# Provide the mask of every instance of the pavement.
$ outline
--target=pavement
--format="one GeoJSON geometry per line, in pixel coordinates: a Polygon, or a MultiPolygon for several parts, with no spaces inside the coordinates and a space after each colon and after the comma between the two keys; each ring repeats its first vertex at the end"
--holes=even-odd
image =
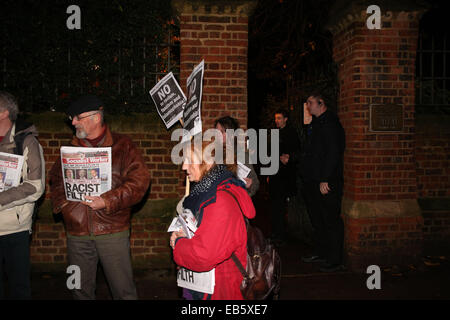
{"type": "MultiPolygon", "coordinates": [[[[319,271],[319,265],[303,263],[300,259],[301,255],[307,252],[308,248],[300,243],[292,242],[279,248],[281,258],[283,265],[280,295],[279,300],[417,300],[450,300],[450,259],[446,256],[425,257],[416,265],[401,267],[394,266],[381,269],[380,289],[368,289],[367,281],[371,274],[342,271],[325,274],[319,271]]],[[[181,300],[180,290],[176,285],[176,277],[172,270],[136,269],[134,273],[139,299],[146,300],[181,300]]],[[[32,298],[36,300],[72,300],[71,294],[66,286],[67,274],[63,270],[50,272],[32,271],[32,298]]],[[[110,300],[111,296],[101,268],[99,268],[97,283],[97,300],[110,300]]]]}

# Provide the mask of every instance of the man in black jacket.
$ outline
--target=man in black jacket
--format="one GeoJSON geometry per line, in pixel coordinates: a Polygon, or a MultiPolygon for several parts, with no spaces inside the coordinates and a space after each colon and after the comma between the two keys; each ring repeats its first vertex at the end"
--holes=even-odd
{"type": "Polygon", "coordinates": [[[306,106],[313,117],[311,122],[307,127],[307,136],[301,160],[301,173],[304,184],[304,194],[311,222],[314,229],[314,253],[310,256],[302,257],[303,262],[324,262],[320,269],[323,272],[332,272],[342,269],[343,222],[340,216],[343,187],[343,155],[345,147],[345,132],[337,116],[328,109],[323,94],[313,94],[307,99],[306,106]]]}
{"type": "Polygon", "coordinates": [[[278,172],[274,175],[269,177],[269,193],[271,200],[271,206],[272,240],[277,243],[283,243],[285,235],[285,226],[284,219],[286,211],[286,205],[289,198],[297,194],[296,183],[296,164],[298,156],[299,142],[296,131],[288,122],[288,115],[287,111],[281,109],[276,111],[275,116],[275,123],[279,131],[279,154],[280,164],[278,172]]]}

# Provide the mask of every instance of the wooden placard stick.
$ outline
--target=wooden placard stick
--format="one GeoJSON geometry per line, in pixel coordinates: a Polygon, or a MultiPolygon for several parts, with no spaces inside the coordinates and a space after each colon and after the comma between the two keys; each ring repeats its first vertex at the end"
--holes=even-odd
{"type": "MultiPolygon", "coordinates": [[[[186,176],[186,181],[185,196],[188,196],[190,191],[190,182],[187,174],[186,176]]],[[[182,118],[179,119],[181,120],[179,120],[182,126],[183,127],[184,127],[184,123],[182,118]]]]}

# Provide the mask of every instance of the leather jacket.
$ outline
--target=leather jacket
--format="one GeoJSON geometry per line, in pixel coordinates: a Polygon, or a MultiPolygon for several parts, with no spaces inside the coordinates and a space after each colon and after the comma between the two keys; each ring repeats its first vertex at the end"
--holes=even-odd
{"type": "MultiPolygon", "coordinates": [[[[112,133],[107,126],[104,141],[97,147],[112,147],[112,189],[101,195],[106,204],[106,208],[99,210],[93,210],[80,202],[68,201],[65,195],[61,165],[61,161],[56,161],[51,171],[50,176],[51,199],[54,213],[62,212],[66,230],[71,235],[77,236],[110,234],[127,230],[130,226],[130,215],[132,206],[140,202],[149,187],[150,175],[147,167],[143,160],[141,153],[133,143],[130,138],[124,135],[112,133]]],[[[74,146],[86,146],[75,136],[71,143],[74,146]]]]}

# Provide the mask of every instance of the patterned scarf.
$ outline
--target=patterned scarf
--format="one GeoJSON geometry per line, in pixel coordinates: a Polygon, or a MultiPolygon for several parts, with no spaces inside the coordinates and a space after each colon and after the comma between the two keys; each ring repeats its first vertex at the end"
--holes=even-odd
{"type": "Polygon", "coordinates": [[[233,176],[232,172],[228,171],[225,165],[216,165],[206,173],[204,177],[198,182],[194,183],[189,194],[186,198],[183,203],[183,207],[191,210],[198,220],[198,225],[200,225],[201,219],[198,215],[199,208],[202,203],[215,195],[218,185],[223,181],[233,176]]]}

